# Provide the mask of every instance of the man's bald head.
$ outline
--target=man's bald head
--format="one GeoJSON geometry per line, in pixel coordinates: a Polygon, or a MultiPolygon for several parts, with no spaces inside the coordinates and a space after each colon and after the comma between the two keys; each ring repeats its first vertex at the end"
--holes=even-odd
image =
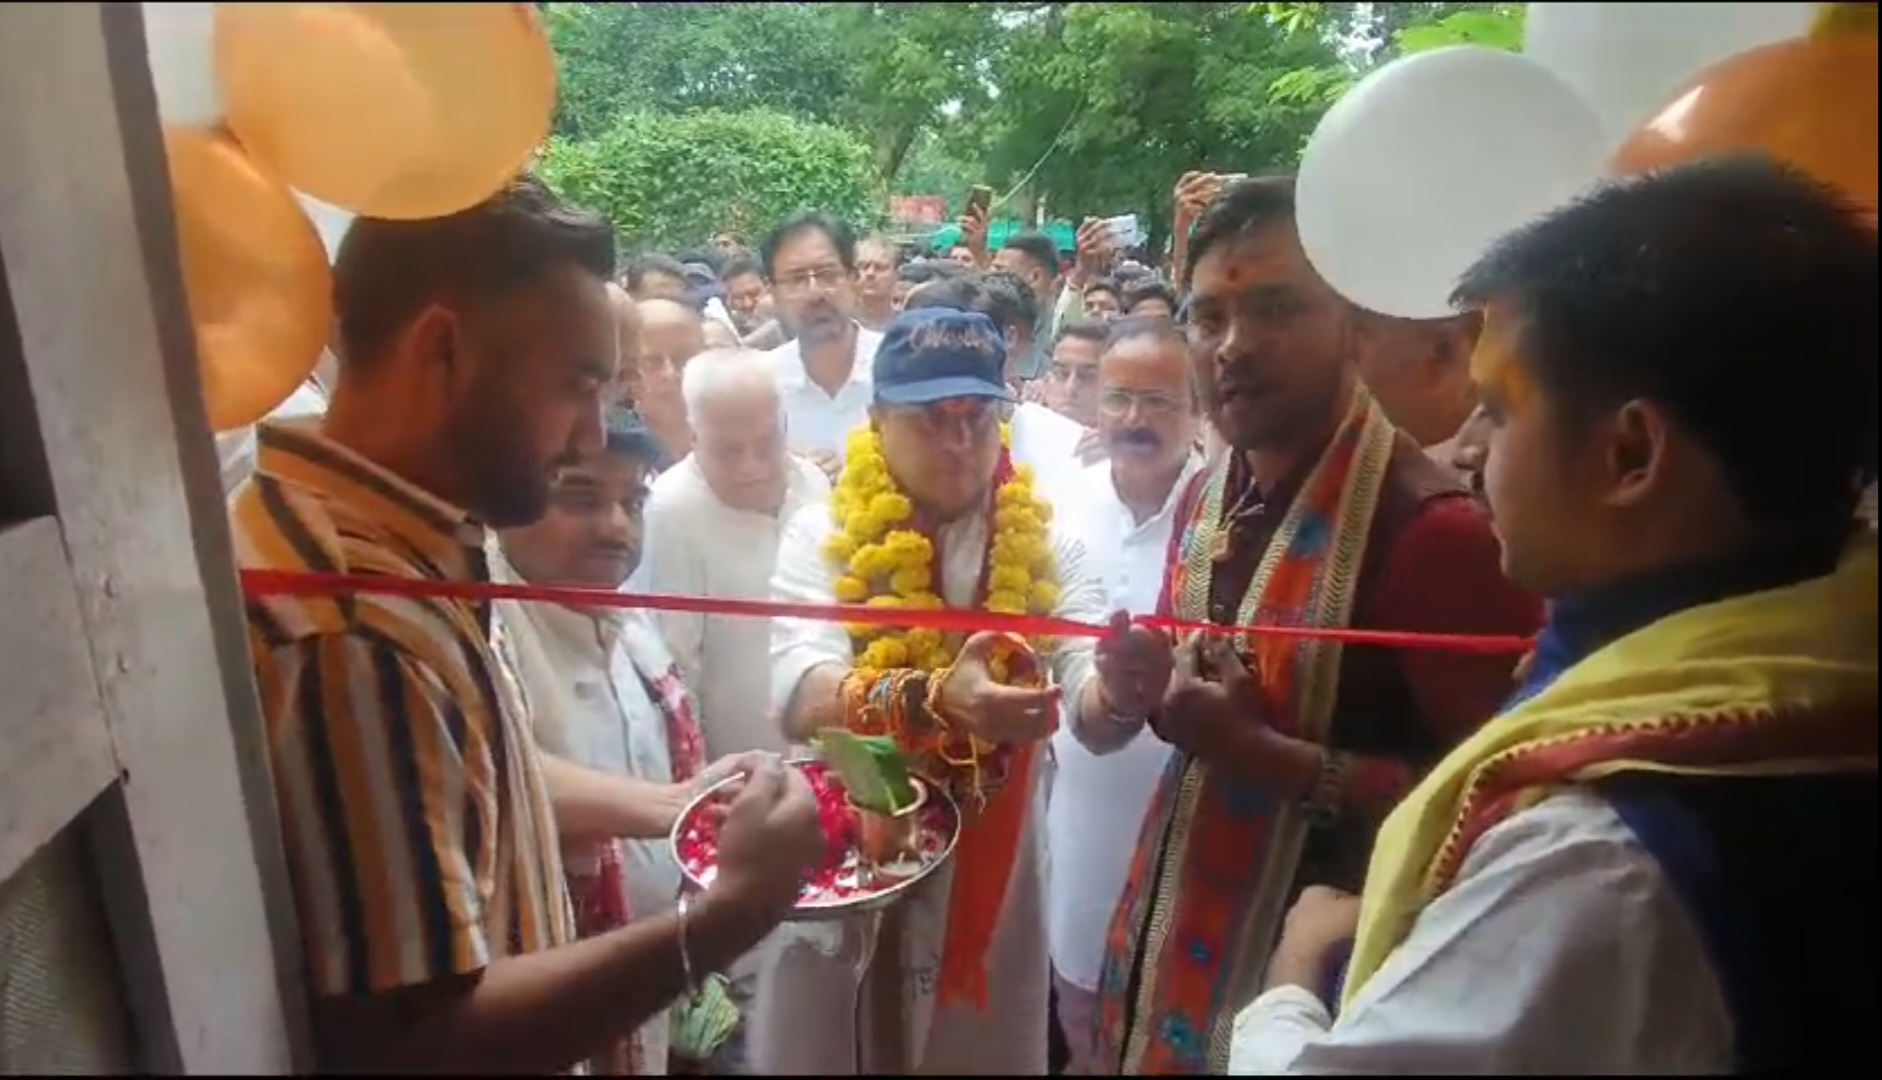
{"type": "Polygon", "coordinates": [[[1409,320],[1363,312],[1359,315],[1358,372],[1392,422],[1427,448],[1452,438],[1469,417],[1477,402],[1468,363],[1481,327],[1481,317],[1474,313],[1433,320],[1409,320]]]}
{"type": "Polygon", "coordinates": [[[643,330],[655,328],[668,329],[684,327],[700,327],[705,319],[697,309],[681,301],[665,297],[653,297],[636,301],[635,305],[643,330]]]}
{"type": "Polygon", "coordinates": [[[641,345],[640,340],[641,321],[637,304],[627,290],[617,283],[609,282],[607,288],[615,322],[619,369],[611,400],[623,407],[632,407],[638,395],[641,345]]]}
{"type": "Polygon", "coordinates": [[[687,363],[706,348],[704,318],[696,309],[682,302],[664,298],[649,298],[638,301],[641,386],[643,410],[653,421],[677,423],[683,421],[684,407],[680,391],[681,376],[687,363]]]}

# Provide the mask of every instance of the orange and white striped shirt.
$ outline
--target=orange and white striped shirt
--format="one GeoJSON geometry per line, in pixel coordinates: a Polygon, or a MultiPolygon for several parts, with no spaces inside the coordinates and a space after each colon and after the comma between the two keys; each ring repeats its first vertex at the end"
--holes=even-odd
{"type": "MultiPolygon", "coordinates": [[[[553,815],[526,718],[493,657],[488,603],[360,595],[253,599],[247,605],[250,646],[267,726],[273,775],[312,989],[319,996],[364,996],[480,970],[498,958],[548,949],[575,939],[553,815]]],[[[319,435],[312,421],[260,425],[255,475],[233,497],[230,514],[240,567],[486,582],[485,528],[474,519],[319,435]]]]}

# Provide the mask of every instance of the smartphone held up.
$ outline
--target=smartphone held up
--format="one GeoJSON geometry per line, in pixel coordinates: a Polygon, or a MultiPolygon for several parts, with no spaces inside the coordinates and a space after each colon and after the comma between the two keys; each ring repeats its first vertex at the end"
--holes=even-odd
{"type": "Polygon", "coordinates": [[[971,217],[983,217],[989,213],[994,192],[989,186],[976,184],[970,188],[967,200],[967,214],[971,217]]]}

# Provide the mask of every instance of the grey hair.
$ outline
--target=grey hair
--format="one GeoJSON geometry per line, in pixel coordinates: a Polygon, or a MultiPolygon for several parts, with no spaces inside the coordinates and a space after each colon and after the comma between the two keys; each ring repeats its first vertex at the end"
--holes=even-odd
{"type": "Polygon", "coordinates": [[[697,430],[702,407],[715,396],[736,389],[762,389],[776,397],[781,423],[786,416],[775,360],[764,352],[741,346],[705,350],[688,362],[683,370],[681,389],[689,423],[697,430]]]}

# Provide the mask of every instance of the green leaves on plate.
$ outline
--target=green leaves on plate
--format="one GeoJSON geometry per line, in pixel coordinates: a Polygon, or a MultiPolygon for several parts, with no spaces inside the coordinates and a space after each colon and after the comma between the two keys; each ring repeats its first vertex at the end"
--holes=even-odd
{"type": "Polygon", "coordinates": [[[893,815],[915,804],[918,794],[905,757],[890,736],[861,736],[842,728],[825,728],[818,732],[816,743],[826,761],[839,778],[854,804],[862,809],[893,815]]]}

